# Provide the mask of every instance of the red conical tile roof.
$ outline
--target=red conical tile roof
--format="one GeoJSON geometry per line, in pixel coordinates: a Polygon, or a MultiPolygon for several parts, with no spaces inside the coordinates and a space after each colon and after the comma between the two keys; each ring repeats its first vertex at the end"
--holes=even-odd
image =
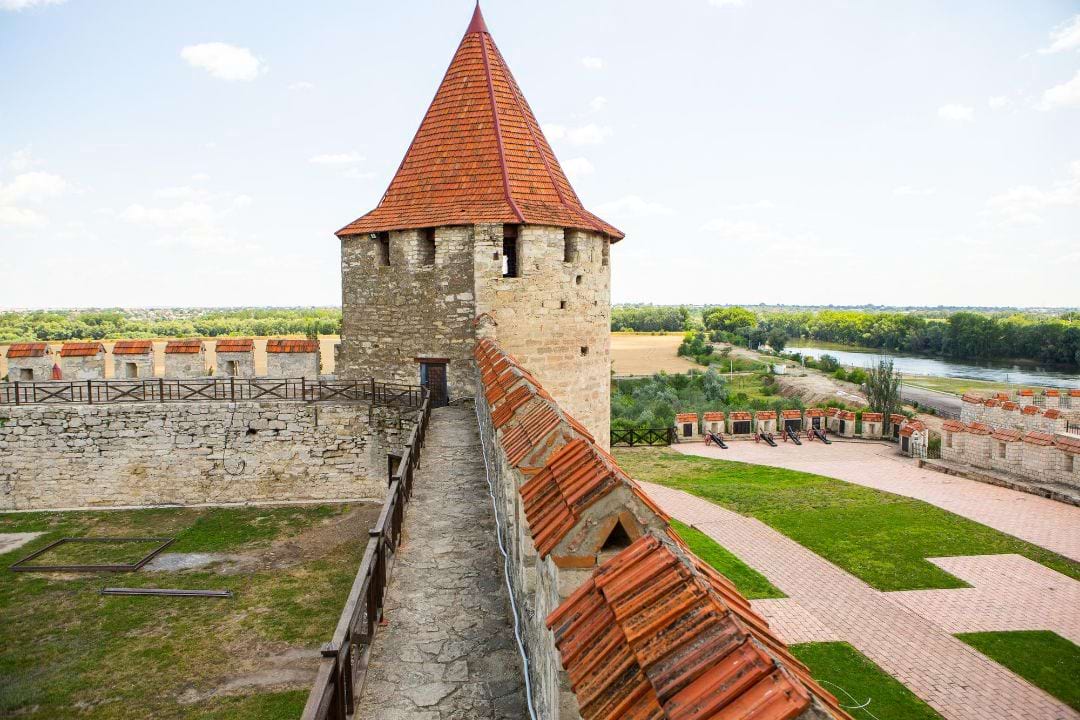
{"type": "Polygon", "coordinates": [[[541,224],[598,231],[616,240],[625,236],[619,230],[585,210],[561,168],[529,106],[488,31],[478,6],[441,84],[405,156],[377,208],[337,232],[339,236],[415,228],[480,223],[541,224]]]}

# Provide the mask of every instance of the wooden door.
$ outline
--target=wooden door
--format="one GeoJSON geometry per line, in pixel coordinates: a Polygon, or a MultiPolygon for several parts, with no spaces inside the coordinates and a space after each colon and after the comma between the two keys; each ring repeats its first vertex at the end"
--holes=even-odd
{"type": "Polygon", "coordinates": [[[421,363],[421,381],[423,386],[427,388],[431,396],[432,407],[441,407],[448,404],[448,395],[446,369],[446,363],[421,363]]]}

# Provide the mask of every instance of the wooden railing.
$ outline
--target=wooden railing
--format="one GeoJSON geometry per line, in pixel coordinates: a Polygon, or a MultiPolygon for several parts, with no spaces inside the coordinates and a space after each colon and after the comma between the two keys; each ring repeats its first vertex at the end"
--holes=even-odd
{"type": "Polygon", "coordinates": [[[423,396],[422,387],[377,382],[373,379],[363,380],[311,380],[304,378],[245,378],[224,377],[214,378],[57,381],[0,383],[0,405],[55,404],[81,403],[86,404],[127,403],[283,400],[314,402],[340,402],[361,401],[379,405],[420,407],[423,396]]]}
{"type": "Polygon", "coordinates": [[[610,435],[610,443],[612,447],[617,446],[656,445],[668,445],[672,444],[675,431],[674,428],[662,428],[658,429],[645,429],[611,430],[610,435]]]}
{"type": "Polygon", "coordinates": [[[411,496],[414,473],[419,464],[430,418],[431,397],[424,397],[418,420],[414,426],[403,454],[390,476],[389,487],[379,518],[369,533],[369,539],[360,566],[331,640],[323,646],[319,668],[301,720],[344,720],[352,715],[366,676],[372,643],[382,617],[385,593],[400,540],[405,506],[411,496]]]}

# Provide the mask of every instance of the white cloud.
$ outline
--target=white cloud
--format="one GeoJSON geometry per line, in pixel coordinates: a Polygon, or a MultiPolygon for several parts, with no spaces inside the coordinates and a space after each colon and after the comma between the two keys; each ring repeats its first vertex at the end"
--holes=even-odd
{"type": "Polygon", "coordinates": [[[603,96],[596,96],[589,103],[590,110],[593,112],[600,112],[607,106],[608,102],[607,98],[603,96]]]}
{"type": "Polygon", "coordinates": [[[248,207],[253,203],[253,199],[247,195],[239,195],[234,198],[233,202],[233,206],[237,208],[244,208],[248,207]]]}
{"type": "Polygon", "coordinates": [[[179,229],[209,226],[212,222],[215,216],[214,210],[210,204],[202,202],[185,202],[177,206],[171,207],[147,207],[141,204],[132,204],[119,213],[118,218],[130,223],[149,225],[165,229],[179,229]]]}
{"type": "Polygon", "coordinates": [[[1080,13],[1056,27],[1050,34],[1051,43],[1048,47],[1040,49],[1039,53],[1046,54],[1055,53],[1075,49],[1080,49],[1080,13]]]}
{"type": "Polygon", "coordinates": [[[596,210],[601,216],[622,217],[635,217],[669,215],[675,213],[672,209],[660,203],[648,201],[637,195],[628,195],[597,206],[596,210]]]}
{"type": "Polygon", "coordinates": [[[1080,106],[1080,71],[1077,71],[1076,75],[1069,81],[1053,87],[1044,92],[1040,109],[1049,110],[1062,107],[1069,107],[1080,106]]]}
{"type": "Polygon", "coordinates": [[[0,226],[37,227],[44,226],[47,222],[46,218],[40,214],[30,209],[0,205],[0,226]]]}
{"type": "Polygon", "coordinates": [[[205,191],[195,189],[188,186],[172,187],[162,188],[155,191],[155,196],[164,199],[173,199],[190,198],[199,195],[204,195],[205,191]]]}
{"type": "Polygon", "coordinates": [[[213,42],[184,47],[181,51],[181,57],[192,66],[207,70],[211,75],[220,79],[232,81],[250,81],[266,71],[266,66],[263,61],[252,54],[250,50],[225,43],[213,42]]]}
{"type": "Polygon", "coordinates": [[[310,158],[309,162],[322,165],[354,165],[363,162],[365,157],[355,152],[349,152],[347,153],[323,154],[316,155],[310,158]]]}
{"type": "Polygon", "coordinates": [[[745,0],[709,0],[709,4],[715,7],[741,7],[745,5],[745,0]]]}
{"type": "Polygon", "coordinates": [[[595,169],[591,162],[587,159],[583,157],[576,157],[568,160],[561,165],[571,180],[575,180],[584,176],[592,174],[595,169]]]}
{"type": "Polygon", "coordinates": [[[368,180],[375,177],[375,173],[371,171],[362,171],[358,168],[354,167],[349,167],[342,175],[344,178],[354,180],[368,180]]]}
{"type": "Polygon", "coordinates": [[[191,176],[191,180],[195,182],[205,182],[211,179],[209,174],[203,173],[196,173],[191,176]]]}
{"type": "Polygon", "coordinates": [[[730,205],[725,206],[725,210],[732,211],[765,210],[774,208],[775,205],[772,201],[764,199],[760,199],[755,201],[730,205]]]}
{"type": "Polygon", "coordinates": [[[41,161],[34,158],[30,147],[27,147],[13,152],[8,164],[10,168],[13,172],[20,173],[30,169],[30,168],[41,164],[41,161]]]}
{"type": "Polygon", "coordinates": [[[558,124],[547,124],[542,127],[544,135],[551,140],[565,140],[574,145],[591,145],[603,143],[607,137],[613,133],[609,126],[600,126],[594,123],[590,123],[581,127],[571,128],[558,124]]]}
{"type": "Polygon", "coordinates": [[[0,9],[11,11],[18,11],[32,7],[59,4],[63,3],[67,0],[0,0],[0,9]]]}
{"type": "Polygon", "coordinates": [[[1004,96],[995,96],[988,99],[988,106],[992,109],[1001,109],[1007,107],[1010,103],[1009,97],[1004,96]]]}
{"type": "Polygon", "coordinates": [[[1074,161],[1070,166],[1070,175],[1068,179],[1055,183],[1049,190],[1027,185],[1014,187],[991,198],[988,202],[989,209],[1007,224],[1030,225],[1043,223],[1042,211],[1056,207],[1080,207],[1080,161],[1074,161]]]}
{"type": "Polygon", "coordinates": [[[18,175],[9,183],[5,185],[0,185],[0,205],[11,205],[22,202],[40,203],[47,199],[63,193],[68,187],[67,182],[60,176],[45,172],[35,171],[18,175]]]}
{"type": "Polygon", "coordinates": [[[909,197],[921,197],[936,195],[936,188],[932,187],[917,187],[906,185],[895,187],[892,193],[896,196],[909,197]]]}
{"type": "Polygon", "coordinates": [[[605,61],[601,58],[593,56],[584,56],[580,61],[583,67],[592,70],[599,70],[605,68],[605,61]]]}
{"type": "Polygon", "coordinates": [[[288,89],[292,91],[305,91],[310,90],[315,88],[315,84],[307,81],[298,81],[288,85],[288,89]]]}
{"type": "Polygon", "coordinates": [[[942,106],[938,109],[937,113],[940,118],[950,122],[961,123],[974,120],[974,109],[965,105],[953,103],[942,106]]]}

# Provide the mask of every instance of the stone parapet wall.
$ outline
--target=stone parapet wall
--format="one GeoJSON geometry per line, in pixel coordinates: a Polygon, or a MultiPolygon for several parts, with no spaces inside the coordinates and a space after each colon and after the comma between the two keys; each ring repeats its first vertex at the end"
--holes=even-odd
{"type": "Polygon", "coordinates": [[[267,353],[267,372],[270,377],[291,378],[302,377],[312,379],[317,379],[320,373],[319,355],[315,353],[267,353]]]}
{"type": "Polygon", "coordinates": [[[51,379],[53,367],[57,359],[51,353],[40,357],[8,358],[8,380],[12,382],[19,381],[46,381],[51,379]],[[27,370],[31,373],[29,377],[25,377],[21,370],[27,370]]]}
{"type": "Polygon", "coordinates": [[[59,362],[63,378],[70,380],[105,379],[105,354],[101,353],[95,356],[75,356],[61,357],[59,362]]]}
{"type": "Polygon", "coordinates": [[[129,379],[142,379],[154,377],[154,360],[152,352],[145,354],[122,354],[113,356],[113,378],[118,380],[129,379]],[[134,374],[129,374],[129,364],[135,367],[134,374]]]}
{"type": "Polygon", "coordinates": [[[253,352],[216,352],[215,357],[215,376],[220,377],[226,377],[233,376],[243,378],[252,378],[256,376],[253,352]],[[230,367],[235,368],[235,372],[230,372],[230,367]],[[235,364],[230,366],[230,362],[235,364]]]}
{"type": "Polygon", "coordinates": [[[0,510],[52,509],[77,507],[254,502],[381,498],[386,490],[387,452],[399,452],[415,417],[415,410],[368,406],[360,403],[321,404],[280,401],[272,402],[0,406],[0,510]]]}
{"type": "Polygon", "coordinates": [[[206,360],[205,351],[197,353],[168,353],[164,355],[164,378],[190,378],[205,377],[209,376],[206,360]]]}

